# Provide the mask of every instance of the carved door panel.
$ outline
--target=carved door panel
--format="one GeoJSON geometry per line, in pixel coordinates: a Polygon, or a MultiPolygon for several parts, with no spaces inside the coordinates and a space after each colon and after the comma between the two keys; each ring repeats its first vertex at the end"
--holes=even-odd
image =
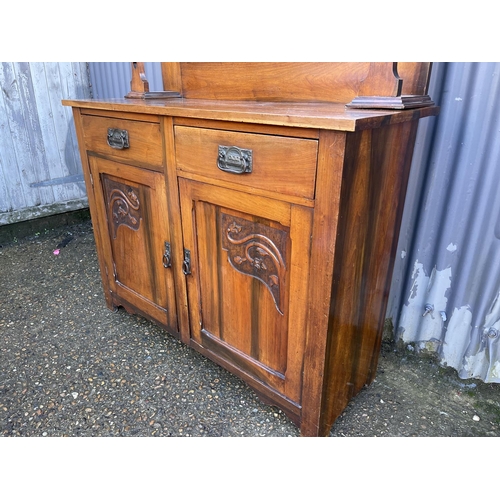
{"type": "Polygon", "coordinates": [[[311,209],[283,202],[187,180],[180,178],[181,207],[185,246],[191,253],[191,273],[188,277],[188,290],[191,320],[192,340],[243,372],[295,402],[300,402],[300,390],[306,316],[306,293],[309,276],[309,246],[311,231],[311,209]]]}
{"type": "Polygon", "coordinates": [[[165,185],[163,174],[96,157],[89,157],[98,217],[98,229],[102,244],[109,289],[114,305],[122,305],[126,308],[134,307],[141,312],[168,327],[174,332],[178,330],[172,271],[170,259],[170,246],[165,185]]]}

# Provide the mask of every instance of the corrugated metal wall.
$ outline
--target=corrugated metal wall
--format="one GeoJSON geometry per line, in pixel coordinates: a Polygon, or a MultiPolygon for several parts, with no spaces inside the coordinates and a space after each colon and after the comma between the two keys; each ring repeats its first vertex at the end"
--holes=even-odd
{"type": "Polygon", "coordinates": [[[0,68],[0,224],[7,224],[86,207],[87,202],[71,109],[60,105],[63,98],[90,98],[90,85],[86,63],[52,63],[2,62],[0,68]]]}
{"type": "MultiPolygon", "coordinates": [[[[93,90],[94,97],[103,99],[114,98],[122,98],[130,91],[131,69],[131,62],[91,62],[89,64],[91,81],[93,90]]],[[[161,72],[161,66],[159,62],[145,62],[145,71],[149,85],[151,91],[159,91],[163,90],[163,86],[161,72]]]]}
{"type": "MultiPolygon", "coordinates": [[[[395,339],[404,341],[412,349],[435,352],[443,364],[454,367],[462,378],[474,377],[490,382],[500,382],[500,233],[500,197],[496,194],[500,182],[500,123],[500,96],[499,87],[500,63],[456,63],[434,63],[429,94],[442,107],[439,117],[423,119],[419,126],[389,301],[387,316],[393,322],[395,339]]],[[[130,63],[89,63],[95,97],[121,97],[129,91],[130,63]]],[[[152,90],[161,90],[161,71],[158,63],[146,63],[146,73],[152,90]]]]}
{"type": "Polygon", "coordinates": [[[417,156],[422,160],[420,174],[415,175],[405,210],[405,222],[399,244],[399,273],[395,272],[388,315],[393,319],[396,337],[416,348],[436,352],[443,364],[454,367],[462,378],[478,378],[488,382],[500,382],[500,198],[498,191],[500,180],[500,63],[445,63],[438,71],[435,98],[441,106],[441,115],[435,119],[434,128],[417,156]]]}

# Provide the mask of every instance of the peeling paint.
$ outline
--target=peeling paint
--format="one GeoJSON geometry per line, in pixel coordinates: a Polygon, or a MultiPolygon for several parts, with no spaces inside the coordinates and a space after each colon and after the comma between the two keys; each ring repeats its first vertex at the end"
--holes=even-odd
{"type": "Polygon", "coordinates": [[[406,257],[407,253],[406,251],[402,250],[401,253],[401,259],[404,259],[406,257]]]}
{"type": "Polygon", "coordinates": [[[488,313],[485,318],[485,321],[483,327],[483,331],[485,332],[491,328],[500,329],[500,292],[498,292],[492,303],[488,313]]]}
{"type": "Polygon", "coordinates": [[[398,325],[398,337],[408,344],[413,343],[415,349],[438,353],[442,365],[456,368],[461,378],[479,378],[486,382],[500,382],[500,363],[497,352],[500,347],[500,337],[488,335],[493,330],[500,330],[500,290],[496,295],[485,317],[483,324],[479,327],[473,325],[473,313],[469,304],[455,309],[446,325],[447,294],[451,287],[452,281],[451,266],[439,271],[435,266],[429,276],[425,272],[423,264],[417,260],[414,265],[409,298],[402,310],[398,325]]]}
{"type": "Polygon", "coordinates": [[[447,301],[446,295],[451,285],[451,267],[441,270],[433,269],[430,276],[426,275],[423,264],[417,260],[414,265],[409,297],[407,302],[403,307],[398,324],[403,341],[424,342],[438,342],[443,339],[444,318],[440,311],[446,311],[447,301]],[[426,315],[426,305],[433,307],[429,310],[426,315]]]}
{"type": "MultiPolygon", "coordinates": [[[[419,305],[423,298],[417,295],[412,299],[411,303],[407,305],[401,320],[401,325],[398,329],[398,335],[407,345],[408,349],[438,353],[442,365],[456,369],[462,379],[477,378],[489,383],[500,383],[500,360],[498,360],[497,337],[490,339],[486,333],[492,328],[500,329],[500,320],[498,314],[500,310],[500,293],[496,298],[490,312],[486,317],[484,327],[480,329],[483,334],[474,336],[474,332],[478,329],[473,327],[473,313],[468,305],[454,309],[447,327],[438,313],[433,316],[429,313],[426,317],[419,317],[419,305]],[[431,316],[429,320],[425,320],[427,316],[431,316]]],[[[444,290],[449,274],[436,274],[434,284],[441,282],[440,293],[444,290]]],[[[422,272],[415,273],[423,283],[422,272]]]]}
{"type": "Polygon", "coordinates": [[[472,312],[468,306],[464,306],[460,308],[455,308],[450,318],[445,336],[442,350],[443,362],[447,365],[459,370],[461,368],[463,360],[463,355],[467,348],[470,342],[472,329],[472,312]]]}
{"type": "Polygon", "coordinates": [[[495,361],[492,368],[490,372],[490,377],[485,381],[490,382],[500,382],[500,361],[495,361]]]}
{"type": "Polygon", "coordinates": [[[463,365],[462,373],[464,373],[466,378],[475,378],[473,377],[481,378],[481,374],[484,370],[484,367],[488,364],[485,350],[482,350],[471,356],[465,357],[463,365]]]}
{"type": "Polygon", "coordinates": [[[479,333],[471,344],[464,359],[463,368],[459,375],[466,377],[474,377],[479,378],[488,383],[495,382],[500,382],[500,378],[499,339],[497,335],[491,336],[492,331],[497,332],[500,328],[500,292],[498,292],[492,302],[484,321],[479,330],[479,333]]]}
{"type": "Polygon", "coordinates": [[[457,246],[455,244],[451,243],[447,246],[446,250],[447,249],[449,252],[453,252],[452,253],[456,251],[457,250],[457,246]]]}

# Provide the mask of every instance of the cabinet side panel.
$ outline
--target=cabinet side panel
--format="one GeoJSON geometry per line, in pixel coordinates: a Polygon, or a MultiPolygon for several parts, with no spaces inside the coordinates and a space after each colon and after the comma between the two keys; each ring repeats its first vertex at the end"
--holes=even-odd
{"type": "Polygon", "coordinates": [[[374,378],[377,365],[392,272],[414,143],[418,122],[414,121],[378,129],[363,131],[350,136],[347,145],[346,163],[343,174],[338,234],[335,257],[326,362],[321,434],[327,434],[334,421],[343,410],[348,402],[365,384],[369,384],[374,378]]]}

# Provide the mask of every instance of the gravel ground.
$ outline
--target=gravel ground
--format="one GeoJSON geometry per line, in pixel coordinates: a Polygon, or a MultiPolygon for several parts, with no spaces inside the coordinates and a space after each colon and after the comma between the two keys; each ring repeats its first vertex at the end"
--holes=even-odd
{"type": "MultiPolygon", "coordinates": [[[[149,322],[120,310],[115,313],[105,308],[91,223],[87,222],[51,229],[0,246],[0,436],[248,436],[299,436],[298,430],[280,410],[264,405],[244,383],[149,322]]],[[[376,380],[355,397],[331,429],[331,436],[500,436],[500,386],[475,380],[460,380],[454,370],[442,368],[433,360],[386,342],[383,346],[376,380]]]]}

